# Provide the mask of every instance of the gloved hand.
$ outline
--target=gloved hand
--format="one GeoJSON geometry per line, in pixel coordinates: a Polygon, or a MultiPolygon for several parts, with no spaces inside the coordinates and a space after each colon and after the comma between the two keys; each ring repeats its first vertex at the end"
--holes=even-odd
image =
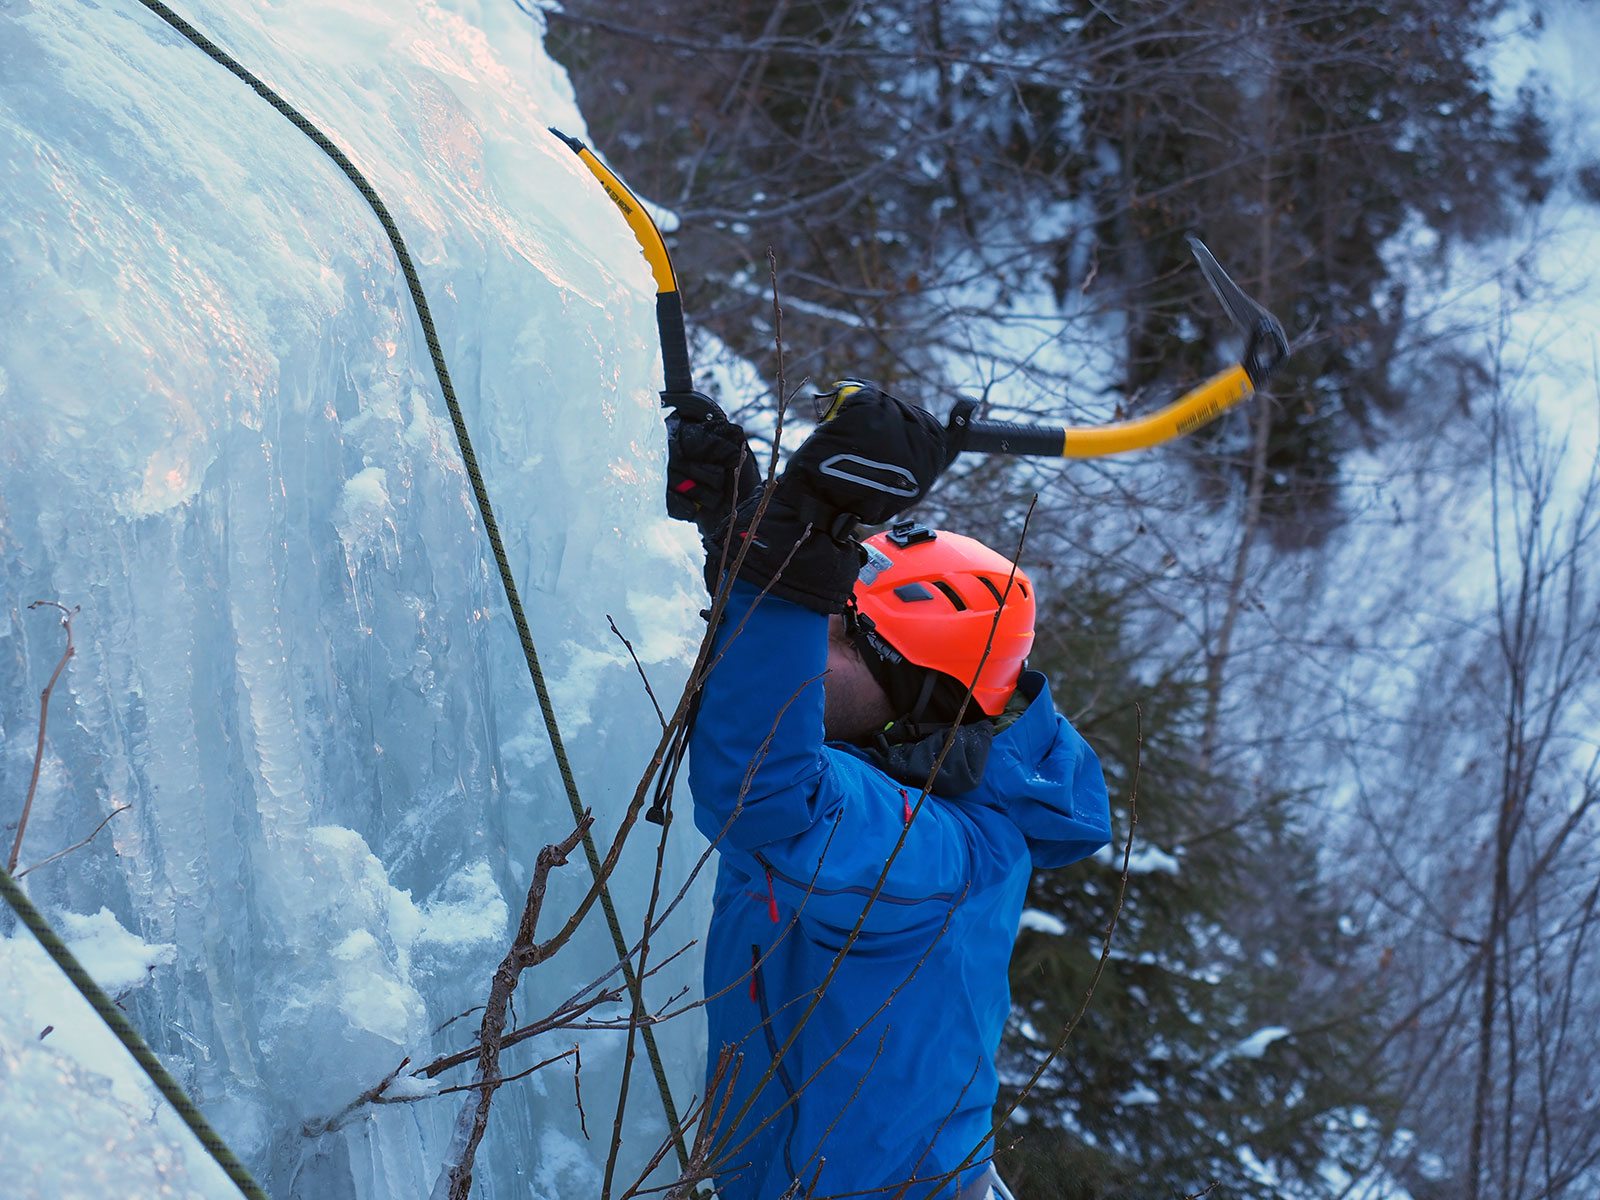
{"type": "Polygon", "coordinates": [[[760,473],[747,446],[744,430],[707,397],[696,393],[666,394],[663,401],[675,410],[667,417],[668,445],[666,506],[669,517],[695,522],[704,539],[727,520],[737,506],[757,489],[760,473]]]}
{"type": "MultiPolygon", "coordinates": [[[[953,457],[944,430],[931,415],[884,393],[874,385],[850,381],[840,387],[833,412],[791,456],[746,553],[739,577],[779,596],[826,614],[841,613],[850,599],[864,555],[854,530],[858,523],[877,524],[921,499],[953,457]]],[[[760,498],[759,493],[741,503],[732,520],[735,552],[748,531],[760,498]]],[[[708,555],[708,588],[714,591],[715,556],[708,555]]],[[[708,549],[721,544],[722,530],[708,540],[708,549]]]]}
{"type": "MultiPolygon", "coordinates": [[[[825,614],[843,613],[866,555],[853,533],[853,520],[836,535],[826,525],[808,519],[778,491],[774,494],[752,536],[751,527],[763,494],[759,491],[740,506],[731,519],[733,537],[728,543],[727,565],[732,565],[745,542],[749,542],[738,577],[778,596],[825,614]]],[[[715,595],[728,527],[726,523],[704,540],[707,552],[705,578],[708,591],[715,595]]]]}
{"type": "Polygon", "coordinates": [[[879,524],[921,499],[954,457],[946,431],[930,413],[887,394],[874,384],[849,379],[836,385],[834,405],[827,417],[790,459],[783,477],[783,486],[800,489],[834,513],[850,513],[863,524],[879,524]]]}

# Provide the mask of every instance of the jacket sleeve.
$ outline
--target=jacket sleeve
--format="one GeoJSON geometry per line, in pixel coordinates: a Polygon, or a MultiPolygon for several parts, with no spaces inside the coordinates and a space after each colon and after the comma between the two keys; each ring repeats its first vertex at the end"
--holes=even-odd
{"type": "MultiPolygon", "coordinates": [[[[725,856],[798,912],[803,925],[850,930],[877,888],[862,928],[867,933],[940,926],[982,872],[1000,869],[1001,854],[980,845],[986,836],[973,821],[930,799],[908,820],[919,797],[856,756],[824,745],[823,681],[827,660],[827,618],[803,607],[759,593],[747,583],[735,582],[715,644],[720,655],[705,685],[691,742],[690,781],[697,825],[725,856]],[[904,835],[904,841],[885,875],[884,866],[904,835]]],[[[1019,833],[1013,854],[1027,853],[1019,833]]]]}

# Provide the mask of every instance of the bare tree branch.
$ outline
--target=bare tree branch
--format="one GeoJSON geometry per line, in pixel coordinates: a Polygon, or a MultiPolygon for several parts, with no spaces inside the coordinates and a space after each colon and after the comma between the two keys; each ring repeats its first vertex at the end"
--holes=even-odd
{"type": "Polygon", "coordinates": [[[70,609],[56,601],[36,601],[28,606],[30,611],[43,607],[54,607],[62,613],[60,622],[66,633],[66,646],[48,682],[41,692],[39,727],[30,780],[14,841],[7,862],[7,871],[15,872],[40,773],[44,750],[49,701],[53,690],[68,662],[75,653],[71,622],[80,609],[77,605],[70,609]]]}
{"type": "Polygon", "coordinates": [[[551,868],[564,864],[593,821],[587,811],[572,833],[558,843],[544,847],[538,855],[519,927],[511,948],[495,974],[479,1034],[479,1066],[472,1088],[477,1094],[462,1107],[441,1171],[432,1190],[433,1200],[468,1200],[476,1151],[485,1130],[494,1090],[504,1081],[499,1073],[500,1035],[504,1027],[506,1011],[522,971],[544,960],[556,947],[535,942],[535,934],[551,868]]]}

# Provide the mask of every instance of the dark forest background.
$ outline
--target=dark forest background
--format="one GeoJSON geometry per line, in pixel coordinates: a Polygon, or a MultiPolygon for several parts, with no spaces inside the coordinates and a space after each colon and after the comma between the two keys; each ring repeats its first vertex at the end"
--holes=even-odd
{"type": "MultiPolygon", "coordinates": [[[[701,367],[725,353],[757,365],[766,393],[718,397],[761,429],[779,378],[771,263],[782,301],[782,372],[789,385],[865,376],[939,412],[965,394],[995,417],[1095,423],[1152,410],[1241,352],[1184,242],[1194,232],[1298,340],[1270,390],[1194,437],[1124,462],[1052,463],[962,459],[928,503],[927,515],[1014,549],[1033,505],[1021,557],[1046,599],[1036,660],[1106,765],[1123,853],[1037,878],[1013,964],[1014,1019],[1004,1052],[1014,1111],[1000,1167],[1021,1197],[1455,1197],[1581,1197],[1600,1193],[1600,1102],[1589,1063],[1600,1001],[1594,954],[1596,871],[1594,481],[1536,421],[1507,325],[1445,304],[1474,248],[1513,242],[1552,193],[1581,194],[1586,168],[1555,157],[1538,79],[1510,93],[1490,75],[1494,44],[1537,17],[1470,0],[1402,4],[857,0],[567,0],[548,16],[547,47],[570,71],[594,144],[640,193],[677,214],[671,240],[701,367]],[[1463,513],[1492,529],[1473,558],[1455,555],[1463,513]]],[[[1501,281],[1502,315],[1540,286],[1532,271],[1501,281]]]]}

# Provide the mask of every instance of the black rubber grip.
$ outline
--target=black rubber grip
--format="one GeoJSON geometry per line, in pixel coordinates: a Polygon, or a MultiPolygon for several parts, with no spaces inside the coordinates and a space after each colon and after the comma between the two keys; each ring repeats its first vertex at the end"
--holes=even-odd
{"type": "Polygon", "coordinates": [[[963,452],[996,453],[1018,455],[1061,456],[1064,444],[1064,430],[1059,427],[1042,427],[995,421],[977,420],[966,422],[959,449],[963,452]]]}
{"type": "Polygon", "coordinates": [[[683,312],[679,295],[675,291],[657,293],[657,317],[659,338],[662,351],[666,393],[685,393],[693,391],[683,312]]]}

